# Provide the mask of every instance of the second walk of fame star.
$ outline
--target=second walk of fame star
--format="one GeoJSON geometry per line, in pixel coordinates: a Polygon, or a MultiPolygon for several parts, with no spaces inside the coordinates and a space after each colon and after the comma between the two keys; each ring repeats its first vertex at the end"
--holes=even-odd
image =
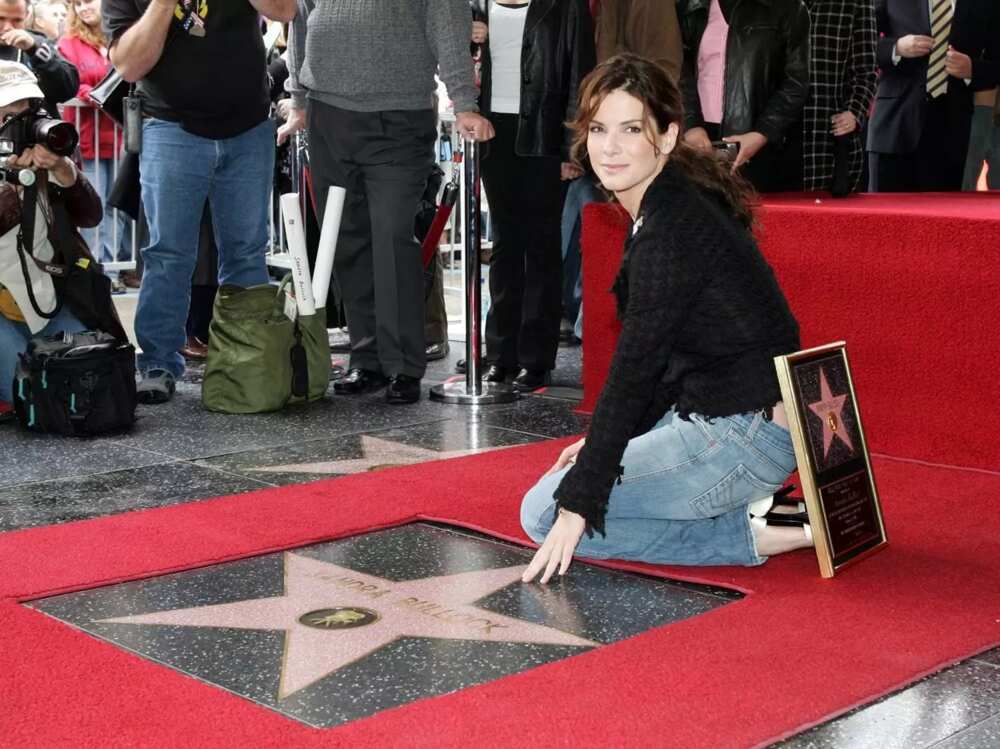
{"type": "Polygon", "coordinates": [[[284,595],[280,596],[106,619],[100,623],[136,625],[163,625],[285,631],[285,647],[277,699],[282,700],[350,664],[403,637],[414,637],[558,645],[591,648],[600,644],[560,630],[502,615],[474,606],[474,602],[521,579],[523,565],[397,582],[361,573],[354,570],[293,553],[285,553],[284,595]]]}

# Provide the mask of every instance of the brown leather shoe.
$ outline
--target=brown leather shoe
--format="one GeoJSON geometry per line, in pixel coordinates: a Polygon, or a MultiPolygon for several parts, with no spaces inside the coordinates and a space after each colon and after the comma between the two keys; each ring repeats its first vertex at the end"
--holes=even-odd
{"type": "Polygon", "coordinates": [[[195,336],[188,336],[185,344],[180,351],[181,355],[187,359],[196,360],[204,360],[207,358],[208,348],[207,344],[195,336]]]}
{"type": "Polygon", "coordinates": [[[124,270],[119,274],[119,278],[123,285],[128,288],[138,289],[141,285],[141,277],[135,270],[124,270]]]}

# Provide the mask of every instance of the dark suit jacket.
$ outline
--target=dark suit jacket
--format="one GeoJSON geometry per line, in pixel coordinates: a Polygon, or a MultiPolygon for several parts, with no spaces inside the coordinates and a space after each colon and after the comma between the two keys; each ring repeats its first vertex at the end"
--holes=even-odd
{"type": "MultiPolygon", "coordinates": [[[[892,62],[892,52],[898,39],[909,34],[930,36],[929,0],[875,0],[877,30],[881,37],[878,42],[877,59],[881,71],[874,110],[869,129],[868,150],[877,153],[905,154],[915,151],[920,141],[929,104],[926,86],[929,58],[902,58],[897,65],[892,62]]],[[[949,79],[948,91],[944,96],[948,109],[949,133],[955,133],[944,145],[964,154],[967,148],[973,105],[973,91],[997,85],[1000,38],[1000,28],[997,23],[997,0],[956,0],[950,42],[955,49],[973,58],[973,75],[971,84],[953,77],[949,79]]]]}

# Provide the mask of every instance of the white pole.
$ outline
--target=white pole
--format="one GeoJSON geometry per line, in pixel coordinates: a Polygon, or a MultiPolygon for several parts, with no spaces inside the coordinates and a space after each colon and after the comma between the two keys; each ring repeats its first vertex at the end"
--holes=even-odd
{"type": "Polygon", "coordinates": [[[326,305],[336,249],[344,207],[346,192],[344,188],[332,185],[329,189],[323,218],[312,285],[316,308],[323,309],[326,305]]]}
{"type": "Polygon", "coordinates": [[[280,200],[284,226],[286,231],[291,259],[291,269],[297,307],[299,315],[310,316],[315,314],[315,304],[312,290],[305,236],[297,193],[290,193],[281,196],[280,200]]]}

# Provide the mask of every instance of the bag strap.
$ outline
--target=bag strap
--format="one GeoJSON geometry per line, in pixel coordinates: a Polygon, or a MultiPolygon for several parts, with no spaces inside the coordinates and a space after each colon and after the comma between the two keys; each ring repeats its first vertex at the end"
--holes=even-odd
{"type": "MultiPolygon", "coordinates": [[[[23,198],[21,202],[21,215],[16,242],[19,259],[29,301],[35,313],[43,319],[50,320],[56,317],[62,309],[62,301],[57,294],[55,308],[47,313],[41,309],[35,296],[27,262],[29,256],[39,269],[50,275],[64,277],[69,273],[66,266],[40,261],[34,254],[34,243],[38,182],[23,186],[23,198]]],[[[45,174],[38,178],[44,183],[45,174]]]]}

